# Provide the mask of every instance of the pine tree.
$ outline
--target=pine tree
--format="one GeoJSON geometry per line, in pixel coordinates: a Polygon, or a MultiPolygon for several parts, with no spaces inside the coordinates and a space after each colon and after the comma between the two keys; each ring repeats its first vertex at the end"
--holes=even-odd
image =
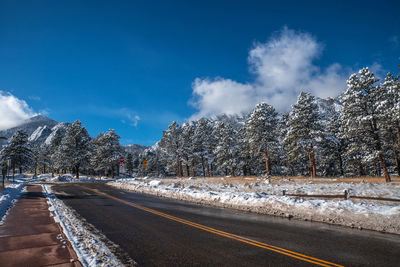
{"type": "Polygon", "coordinates": [[[250,175],[250,170],[253,164],[254,159],[251,152],[251,147],[249,143],[249,139],[247,133],[246,128],[244,125],[237,131],[236,136],[237,149],[234,150],[235,164],[236,164],[238,169],[241,170],[243,176],[250,175]]]}
{"type": "Polygon", "coordinates": [[[132,153],[127,153],[126,160],[126,169],[129,175],[132,175],[133,170],[134,166],[132,153]]]}
{"type": "MultiPolygon", "coordinates": [[[[321,136],[321,126],[319,121],[318,106],[314,102],[314,97],[307,93],[302,92],[299,96],[297,102],[292,106],[292,110],[290,113],[286,138],[286,143],[292,145],[288,146],[292,155],[302,151],[307,151],[311,177],[316,177],[315,146],[318,138],[321,136]]],[[[294,157],[299,160],[300,156],[294,157]]]]}
{"type": "Polygon", "coordinates": [[[196,122],[192,121],[187,123],[186,123],[181,126],[182,130],[181,137],[180,135],[182,146],[182,150],[181,148],[182,154],[183,163],[186,167],[186,172],[187,176],[190,176],[190,169],[195,177],[195,172],[194,168],[195,162],[195,154],[193,151],[193,144],[192,140],[194,135],[195,127],[195,123],[196,122]]]}
{"type": "Polygon", "coordinates": [[[52,174],[57,171],[61,169],[65,169],[68,167],[67,166],[66,162],[64,162],[61,149],[61,144],[63,137],[60,131],[56,131],[50,143],[49,148],[51,167],[52,174]]]}
{"type": "Polygon", "coordinates": [[[355,74],[351,75],[347,83],[348,87],[343,102],[342,121],[343,135],[350,140],[350,148],[348,154],[359,154],[365,163],[369,163],[373,162],[376,166],[376,160],[378,160],[383,170],[384,175],[387,182],[391,181],[387,168],[382,145],[382,126],[379,121],[380,115],[379,108],[381,104],[379,100],[379,95],[382,91],[373,85],[378,81],[368,68],[364,68],[359,71],[359,77],[355,74]]]}
{"type": "Polygon", "coordinates": [[[176,175],[180,177],[184,176],[183,175],[182,164],[182,138],[181,140],[182,128],[174,121],[169,125],[167,130],[163,131],[163,137],[159,144],[161,148],[165,150],[165,154],[170,158],[168,166],[169,169],[174,167],[176,170],[176,175]]]}
{"type": "Polygon", "coordinates": [[[60,150],[62,161],[65,162],[66,166],[74,169],[76,173],[76,177],[79,178],[80,167],[89,161],[91,144],[91,139],[86,129],[82,126],[80,121],[76,121],[67,128],[66,134],[62,140],[60,150]]]}
{"type": "Polygon", "coordinates": [[[344,167],[343,154],[345,153],[346,145],[345,139],[342,138],[340,134],[340,113],[334,110],[331,110],[331,116],[326,123],[326,127],[323,134],[321,145],[321,154],[320,165],[323,170],[323,175],[332,176],[339,175],[344,176],[344,167]]]}
{"type": "Polygon", "coordinates": [[[275,150],[277,146],[278,142],[278,135],[277,131],[278,123],[278,114],[273,107],[265,103],[261,103],[256,106],[246,123],[246,130],[251,149],[253,153],[263,153],[265,161],[265,166],[266,174],[269,175],[271,174],[270,160],[271,152],[275,150]]]}
{"type": "Polygon", "coordinates": [[[390,73],[388,73],[383,84],[380,86],[379,101],[380,102],[377,108],[377,111],[379,115],[379,121],[382,125],[383,134],[386,142],[386,146],[388,150],[392,150],[394,160],[399,177],[400,175],[400,160],[399,156],[400,150],[400,84],[399,77],[395,77],[390,73]]]}
{"type": "Polygon", "coordinates": [[[13,171],[13,177],[15,172],[15,168],[19,168],[20,173],[22,173],[23,168],[28,166],[32,161],[33,153],[31,149],[28,144],[28,137],[24,131],[18,129],[14,134],[9,142],[5,147],[2,152],[2,157],[5,159],[10,159],[13,171]]]}
{"type": "Polygon", "coordinates": [[[218,166],[221,170],[225,170],[225,175],[228,175],[229,168],[231,168],[231,175],[233,176],[235,175],[234,156],[234,152],[236,148],[235,130],[233,128],[229,123],[218,121],[214,128],[213,133],[216,137],[217,141],[217,145],[214,153],[218,166]]]}
{"type": "Polygon", "coordinates": [[[299,152],[300,148],[297,144],[293,138],[287,138],[289,128],[288,124],[289,118],[289,113],[287,112],[282,114],[279,121],[280,129],[279,135],[281,142],[281,157],[284,165],[286,169],[286,173],[288,176],[289,172],[291,176],[295,176],[296,172],[295,172],[297,165],[299,157],[302,153],[299,152]]]}
{"type": "Polygon", "coordinates": [[[114,178],[115,172],[119,157],[122,155],[122,148],[119,142],[120,136],[116,134],[114,130],[110,130],[105,133],[100,133],[97,137],[93,142],[93,153],[91,158],[91,162],[95,169],[96,170],[106,170],[107,168],[111,169],[112,178],[114,178]]]}
{"type": "Polygon", "coordinates": [[[212,126],[209,120],[205,118],[200,118],[195,125],[195,127],[192,141],[193,145],[193,151],[198,158],[199,158],[201,162],[202,172],[204,178],[206,175],[206,168],[207,170],[207,176],[211,176],[210,173],[208,164],[210,157],[210,150],[211,143],[210,145],[212,130],[212,126]]]}
{"type": "Polygon", "coordinates": [[[42,173],[46,173],[51,164],[50,149],[51,148],[44,143],[39,147],[38,166],[41,170],[42,173]]]}

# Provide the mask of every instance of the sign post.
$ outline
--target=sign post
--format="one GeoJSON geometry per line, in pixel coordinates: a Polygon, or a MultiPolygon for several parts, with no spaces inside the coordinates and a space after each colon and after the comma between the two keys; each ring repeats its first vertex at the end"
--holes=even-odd
{"type": "Polygon", "coordinates": [[[122,155],[119,159],[119,160],[121,171],[122,172],[124,173],[125,172],[124,169],[124,158],[122,155]]]}
{"type": "Polygon", "coordinates": [[[148,164],[147,160],[143,160],[142,162],[144,170],[144,174],[146,177],[147,173],[146,171],[147,167],[147,162],[148,164]]]}

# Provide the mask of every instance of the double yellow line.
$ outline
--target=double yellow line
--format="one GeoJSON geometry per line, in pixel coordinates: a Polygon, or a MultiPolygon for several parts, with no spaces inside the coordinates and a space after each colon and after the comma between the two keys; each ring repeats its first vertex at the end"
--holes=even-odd
{"type": "Polygon", "coordinates": [[[322,266],[333,266],[342,267],[342,265],[337,264],[299,253],[275,246],[264,243],[251,239],[229,233],[206,226],[180,218],[152,209],[118,198],[108,194],[95,189],[84,186],[81,187],[91,191],[103,196],[120,202],[138,209],[143,210],[156,215],[197,228],[217,235],[222,236],[265,249],[272,251],[294,258],[307,262],[322,266]]]}

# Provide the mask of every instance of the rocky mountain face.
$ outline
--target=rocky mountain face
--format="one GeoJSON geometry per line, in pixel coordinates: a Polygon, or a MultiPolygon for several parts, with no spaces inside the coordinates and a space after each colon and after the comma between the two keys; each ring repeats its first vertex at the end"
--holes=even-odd
{"type": "Polygon", "coordinates": [[[139,154],[143,152],[144,151],[150,147],[136,144],[129,144],[131,145],[127,145],[123,146],[123,148],[126,153],[139,154]]]}
{"type": "Polygon", "coordinates": [[[328,98],[324,99],[316,97],[315,101],[318,106],[323,126],[334,114],[335,113],[340,113],[342,109],[343,106],[341,100],[340,102],[340,97],[336,98],[328,98]]]}
{"type": "MultiPolygon", "coordinates": [[[[5,138],[10,139],[17,130],[23,130],[28,136],[28,140],[32,143],[36,144],[39,143],[44,142],[47,137],[52,133],[54,127],[61,124],[43,115],[38,115],[24,121],[21,125],[6,130],[0,131],[0,136],[7,137],[5,138]]],[[[8,142],[7,140],[0,140],[0,146],[8,142]]]]}
{"type": "MultiPolygon", "coordinates": [[[[6,130],[0,131],[0,136],[10,139],[17,130],[23,130],[28,136],[28,140],[33,146],[44,144],[49,145],[54,137],[59,133],[64,136],[68,127],[72,123],[64,122],[58,122],[51,119],[43,115],[38,115],[24,121],[21,125],[6,130]]],[[[126,153],[141,153],[149,147],[145,146],[134,144],[122,146],[126,153]]],[[[0,140],[0,148],[8,142],[8,140],[0,140]]]]}

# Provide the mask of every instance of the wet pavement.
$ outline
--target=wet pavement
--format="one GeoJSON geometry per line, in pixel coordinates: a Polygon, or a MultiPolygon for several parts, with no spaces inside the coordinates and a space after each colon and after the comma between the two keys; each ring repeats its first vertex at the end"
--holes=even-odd
{"type": "Polygon", "coordinates": [[[54,221],[53,217],[50,216],[49,206],[40,186],[34,185],[28,185],[26,191],[10,210],[3,223],[0,227],[0,266],[4,267],[11,266],[82,266],[78,260],[77,256],[63,233],[59,224],[54,221]]]}

